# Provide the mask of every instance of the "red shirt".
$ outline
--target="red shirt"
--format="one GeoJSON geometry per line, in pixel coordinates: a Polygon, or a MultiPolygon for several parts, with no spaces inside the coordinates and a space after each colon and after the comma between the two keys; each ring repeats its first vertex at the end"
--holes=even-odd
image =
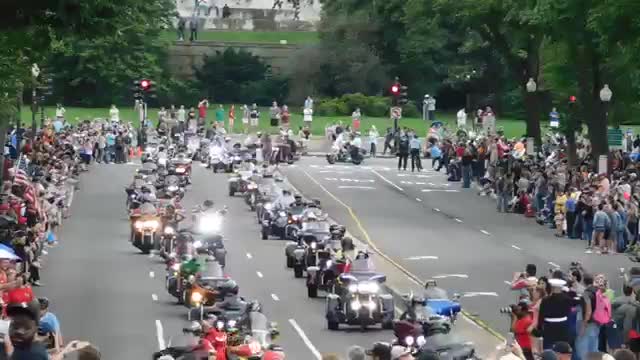
{"type": "Polygon", "coordinates": [[[516,341],[517,341],[521,348],[526,349],[531,349],[532,347],[531,341],[531,337],[528,331],[529,326],[533,323],[532,317],[528,315],[520,319],[516,320],[515,325],[513,329],[516,341]]]}
{"type": "MultiPolygon", "coordinates": [[[[8,279],[6,274],[4,271],[0,271],[0,284],[6,284],[8,283],[8,279]]],[[[8,296],[8,291],[2,291],[1,293],[1,297],[4,304],[7,304],[9,299],[8,296]]]]}
{"type": "Polygon", "coordinates": [[[35,297],[31,288],[27,286],[28,287],[23,287],[12,289],[7,292],[7,303],[29,303],[34,300],[35,297]]]}
{"type": "Polygon", "coordinates": [[[201,118],[205,118],[206,117],[206,113],[207,109],[206,105],[200,105],[198,108],[199,113],[199,117],[201,118]]]}

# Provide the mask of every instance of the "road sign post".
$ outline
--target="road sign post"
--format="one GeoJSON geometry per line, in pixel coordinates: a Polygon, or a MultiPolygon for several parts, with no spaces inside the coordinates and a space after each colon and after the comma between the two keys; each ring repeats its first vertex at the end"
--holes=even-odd
{"type": "Polygon", "coordinates": [[[393,121],[394,134],[397,131],[398,127],[398,120],[402,118],[402,108],[400,107],[391,107],[390,110],[390,116],[393,121]]]}

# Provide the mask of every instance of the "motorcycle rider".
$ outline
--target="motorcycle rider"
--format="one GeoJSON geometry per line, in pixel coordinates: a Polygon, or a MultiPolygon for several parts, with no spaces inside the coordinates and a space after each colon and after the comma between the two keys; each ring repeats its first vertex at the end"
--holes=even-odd
{"type": "Polygon", "coordinates": [[[301,207],[305,206],[305,204],[300,194],[295,194],[294,197],[294,203],[290,205],[292,206],[290,207],[301,207]]]}
{"type": "MultiPolygon", "coordinates": [[[[142,205],[149,204],[153,205],[157,200],[156,196],[155,195],[148,186],[143,186],[141,189],[140,201],[144,204],[142,205]]],[[[155,213],[155,205],[154,208],[153,206],[155,213]]]]}
{"type": "Polygon", "coordinates": [[[247,306],[247,302],[239,296],[239,287],[234,280],[230,279],[224,283],[220,285],[220,292],[225,294],[225,299],[222,301],[215,304],[214,307],[215,308],[223,311],[229,309],[245,309],[247,306]]]}
{"type": "Polygon", "coordinates": [[[163,229],[170,225],[175,230],[180,222],[185,219],[185,216],[180,213],[173,204],[170,204],[165,207],[165,211],[162,216],[161,221],[163,225],[163,229]]]}
{"type": "Polygon", "coordinates": [[[201,269],[201,265],[196,258],[186,254],[181,256],[182,262],[180,268],[180,277],[187,278],[192,275],[195,276],[199,273],[201,269]]]}
{"type": "Polygon", "coordinates": [[[282,190],[282,194],[273,202],[274,209],[278,210],[282,210],[287,209],[295,202],[295,198],[292,196],[290,191],[288,190],[282,190]]]}

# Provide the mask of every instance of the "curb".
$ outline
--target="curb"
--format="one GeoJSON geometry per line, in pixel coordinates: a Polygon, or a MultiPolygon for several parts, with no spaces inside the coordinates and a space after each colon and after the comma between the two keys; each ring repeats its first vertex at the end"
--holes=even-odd
{"type": "MultiPolygon", "coordinates": [[[[463,309],[460,313],[471,322],[487,332],[501,341],[506,341],[506,338],[501,334],[492,328],[485,322],[478,317],[470,313],[463,309]]],[[[381,260],[386,262],[389,265],[404,274],[405,277],[418,285],[422,286],[423,282],[411,274],[406,273],[404,269],[399,268],[396,264],[386,259],[387,255],[381,253],[376,249],[372,250],[380,255],[381,255],[381,260]]],[[[384,283],[384,287],[394,299],[394,304],[396,307],[396,311],[401,309],[398,304],[404,305],[403,297],[404,293],[384,283]]],[[[350,237],[353,241],[356,249],[372,249],[368,245],[352,235],[348,230],[345,235],[350,237]]],[[[296,192],[304,195],[304,193],[299,191],[294,185],[290,183],[286,177],[281,173],[279,169],[275,170],[280,174],[281,178],[285,179],[284,183],[285,183],[296,192]]],[[[331,223],[337,223],[333,218],[329,216],[328,219],[331,223]]]]}

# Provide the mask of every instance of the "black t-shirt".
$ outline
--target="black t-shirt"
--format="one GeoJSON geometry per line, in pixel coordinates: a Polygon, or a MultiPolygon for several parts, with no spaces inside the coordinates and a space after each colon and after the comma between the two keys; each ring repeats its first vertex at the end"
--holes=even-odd
{"type": "Polygon", "coordinates": [[[25,349],[20,349],[16,348],[10,358],[12,360],[48,360],[49,358],[48,353],[43,345],[34,343],[29,348],[25,349]]]}

